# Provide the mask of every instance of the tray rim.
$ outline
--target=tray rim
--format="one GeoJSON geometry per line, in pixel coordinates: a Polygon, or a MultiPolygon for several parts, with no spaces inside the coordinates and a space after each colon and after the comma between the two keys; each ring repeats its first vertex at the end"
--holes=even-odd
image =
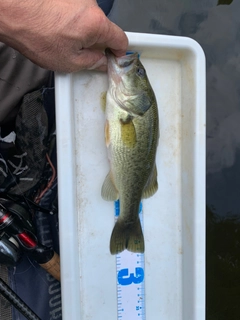
{"type": "MultiPolygon", "coordinates": [[[[64,172],[64,174],[58,176],[59,182],[59,216],[61,263],[62,285],[62,299],[63,319],[79,319],[80,315],[80,281],[75,281],[80,277],[79,270],[79,263],[78,259],[73,259],[78,251],[77,226],[74,215],[70,215],[66,222],[64,211],[73,212],[76,207],[76,190],[74,190],[74,182],[76,177],[74,165],[67,168],[70,170],[67,175],[63,164],[74,161],[74,133],[74,126],[67,126],[74,120],[74,108],[61,108],[61,104],[67,106],[72,104],[72,93],[73,75],[56,73],[55,77],[56,99],[56,116],[58,155],[58,173],[64,172]],[[69,194],[68,201],[64,200],[64,191],[67,188],[69,194]],[[63,85],[65,95],[61,94],[63,85]],[[64,131],[64,137],[61,136],[64,131]],[[74,232],[66,231],[66,229],[74,232]]],[[[177,50],[186,50],[197,57],[196,62],[196,75],[198,78],[195,82],[201,87],[202,93],[202,98],[197,95],[196,108],[196,113],[205,106],[205,74],[204,70],[205,64],[205,56],[201,47],[195,40],[185,37],[152,34],[134,33],[126,32],[129,39],[129,49],[140,45],[144,37],[144,46],[153,47],[165,48],[172,51],[177,50]]],[[[198,124],[195,140],[197,145],[201,145],[200,151],[196,148],[197,155],[194,160],[196,166],[202,168],[200,173],[196,175],[196,181],[199,181],[205,185],[205,177],[200,176],[205,169],[205,129],[202,125],[206,116],[202,109],[201,111],[201,119],[198,124]]],[[[205,271],[205,267],[196,263],[194,271],[197,274],[201,274],[201,284],[197,278],[195,286],[199,288],[195,293],[194,301],[198,304],[199,315],[195,314],[194,320],[203,319],[203,315],[205,308],[205,271]]],[[[196,184],[195,194],[200,194],[201,201],[205,202],[205,192],[199,187],[199,183],[196,184]]],[[[205,233],[201,235],[202,244],[201,245],[201,260],[205,254],[205,233]]],[[[200,221],[201,225],[205,224],[205,220],[203,217],[200,221]]],[[[198,204],[202,209],[202,203],[198,204]]]]}

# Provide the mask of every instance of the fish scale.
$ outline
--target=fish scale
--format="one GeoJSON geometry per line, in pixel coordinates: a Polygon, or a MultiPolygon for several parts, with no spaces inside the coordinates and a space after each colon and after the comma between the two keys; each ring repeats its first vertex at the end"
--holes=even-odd
{"type": "MultiPolygon", "coordinates": [[[[144,273],[145,270],[144,265],[144,254],[140,253],[135,253],[125,250],[120,253],[116,255],[116,263],[117,297],[117,320],[145,320],[145,296],[144,273]]],[[[117,220],[120,213],[120,205],[119,201],[115,201],[115,220],[117,220]]],[[[142,204],[141,202],[139,212],[139,217],[143,229],[143,215],[142,204]]]]}

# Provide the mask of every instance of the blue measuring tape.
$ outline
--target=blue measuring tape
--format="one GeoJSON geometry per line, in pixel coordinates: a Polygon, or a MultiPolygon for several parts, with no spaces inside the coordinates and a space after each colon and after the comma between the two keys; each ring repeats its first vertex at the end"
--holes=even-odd
{"type": "MultiPolygon", "coordinates": [[[[145,291],[144,278],[145,278],[144,271],[144,254],[138,253],[134,253],[124,250],[124,251],[116,255],[116,264],[117,286],[117,308],[118,320],[145,320],[145,291]]],[[[119,201],[115,201],[115,219],[116,221],[120,213],[120,205],[119,201]]],[[[143,229],[143,217],[142,204],[141,202],[139,212],[139,217],[143,229]]]]}

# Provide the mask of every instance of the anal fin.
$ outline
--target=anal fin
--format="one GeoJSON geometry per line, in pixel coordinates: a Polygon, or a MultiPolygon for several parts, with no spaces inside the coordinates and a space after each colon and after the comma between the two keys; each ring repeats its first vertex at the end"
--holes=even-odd
{"type": "Polygon", "coordinates": [[[157,172],[156,163],[153,168],[153,170],[144,189],[143,191],[142,198],[148,198],[155,194],[158,189],[157,174],[157,172]]]}
{"type": "Polygon", "coordinates": [[[112,180],[111,175],[111,170],[106,177],[102,186],[101,193],[103,199],[109,201],[115,201],[119,199],[118,191],[115,186],[112,180]]]}

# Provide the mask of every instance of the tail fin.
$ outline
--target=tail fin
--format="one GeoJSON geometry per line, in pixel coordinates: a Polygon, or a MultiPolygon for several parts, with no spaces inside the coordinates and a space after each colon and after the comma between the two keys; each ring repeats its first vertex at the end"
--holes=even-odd
{"type": "Polygon", "coordinates": [[[144,239],[140,222],[139,218],[134,222],[130,224],[126,224],[124,220],[118,219],[113,229],[110,241],[110,250],[111,254],[116,254],[121,252],[125,249],[126,249],[132,252],[139,252],[143,253],[144,251],[144,239]]]}

